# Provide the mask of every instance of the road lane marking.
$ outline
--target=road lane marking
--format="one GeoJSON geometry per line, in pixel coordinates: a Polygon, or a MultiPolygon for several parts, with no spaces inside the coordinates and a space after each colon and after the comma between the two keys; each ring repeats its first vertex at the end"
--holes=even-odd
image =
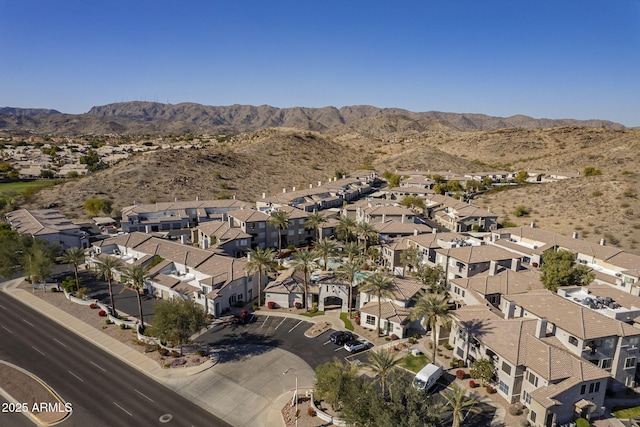
{"type": "Polygon", "coordinates": [[[11,334],[13,334],[13,332],[4,326],[1,326],[1,327],[11,334]]]}
{"type": "Polygon", "coordinates": [[[283,320],[273,329],[277,330],[287,319],[286,317],[283,317],[283,320]]]}
{"type": "Polygon", "coordinates": [[[70,371],[67,372],[82,382],[84,382],[84,380],[72,372],[70,371]]]}
{"type": "Polygon", "coordinates": [[[107,372],[105,371],[107,370],[102,367],[91,361],[89,362],[96,367],[104,372],[107,372]]]}
{"type": "Polygon", "coordinates": [[[53,340],[64,347],[68,347],[65,344],[58,340],[54,338],[53,339],[53,340]]]}
{"type": "Polygon", "coordinates": [[[146,395],[136,389],[133,390],[150,401],[155,403],[155,401],[146,395]]]}
{"type": "Polygon", "coordinates": [[[125,409],[117,403],[116,402],[112,402],[112,403],[124,412],[128,414],[129,416],[133,416],[133,414],[125,409]]]}
{"type": "Polygon", "coordinates": [[[24,319],[22,319],[22,321],[33,327],[35,327],[35,325],[24,319]]]}
{"type": "Polygon", "coordinates": [[[265,325],[270,316],[268,315],[263,322],[261,326],[262,329],[265,325]]]}
{"type": "Polygon", "coordinates": [[[5,310],[7,310],[7,309],[4,305],[0,305],[0,309],[1,308],[5,310]]]}
{"type": "Polygon", "coordinates": [[[40,350],[34,346],[32,346],[32,350],[33,349],[42,355],[45,356],[45,353],[44,353],[40,350]]]}
{"type": "Polygon", "coordinates": [[[297,324],[292,327],[288,332],[290,333],[291,332],[304,321],[302,320],[300,320],[297,324]]]}

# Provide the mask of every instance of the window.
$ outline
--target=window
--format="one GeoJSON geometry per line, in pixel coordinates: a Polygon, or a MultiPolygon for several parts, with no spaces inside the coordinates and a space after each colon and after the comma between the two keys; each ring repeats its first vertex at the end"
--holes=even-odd
{"type": "Polygon", "coordinates": [[[578,340],[577,338],[573,336],[569,336],[568,341],[571,344],[575,346],[579,345],[578,344],[578,340]]]}
{"type": "Polygon", "coordinates": [[[504,393],[508,395],[509,391],[509,387],[505,382],[501,380],[499,383],[499,389],[504,393]]]}
{"type": "Polygon", "coordinates": [[[596,382],[598,383],[595,383],[595,390],[594,390],[596,393],[599,392],[600,386],[600,382],[596,382]]]}
{"type": "Polygon", "coordinates": [[[609,359],[602,359],[600,365],[601,368],[605,370],[607,370],[611,369],[612,365],[612,359],[608,358],[609,359]]]}
{"type": "Polygon", "coordinates": [[[589,388],[589,393],[593,393],[595,389],[595,384],[597,383],[590,383],[589,388]]]}
{"type": "Polygon", "coordinates": [[[371,325],[375,325],[375,317],[370,315],[367,315],[366,318],[366,324],[371,325]]]}
{"type": "Polygon", "coordinates": [[[512,374],[511,373],[511,366],[507,363],[503,361],[502,366],[501,368],[503,372],[504,372],[508,375],[512,374]]]}
{"type": "Polygon", "coordinates": [[[634,368],[636,363],[636,357],[629,357],[625,359],[625,362],[624,369],[627,369],[634,368]]]}
{"type": "Polygon", "coordinates": [[[528,378],[528,382],[537,387],[538,385],[538,379],[536,375],[531,372],[529,372],[528,378]]]}
{"type": "Polygon", "coordinates": [[[584,385],[581,385],[581,389],[580,394],[583,395],[586,393],[586,384],[582,384],[584,385]]]}
{"type": "Polygon", "coordinates": [[[458,357],[463,358],[464,356],[464,350],[461,348],[457,348],[456,352],[458,356],[458,357]]]}
{"type": "Polygon", "coordinates": [[[529,394],[526,390],[524,392],[523,390],[523,394],[522,398],[523,400],[526,404],[530,404],[530,402],[531,398],[529,394]]]}
{"type": "Polygon", "coordinates": [[[535,423],[536,422],[537,414],[533,411],[530,412],[530,417],[531,421],[535,423]]]}

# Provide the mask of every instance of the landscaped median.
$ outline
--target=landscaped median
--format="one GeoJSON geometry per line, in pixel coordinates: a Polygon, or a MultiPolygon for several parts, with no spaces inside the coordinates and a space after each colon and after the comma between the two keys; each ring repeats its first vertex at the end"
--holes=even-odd
{"type": "Polygon", "coordinates": [[[34,375],[17,366],[0,360],[0,388],[9,402],[6,407],[7,411],[27,413],[34,418],[36,422],[42,425],[54,424],[61,421],[72,412],[72,403],[65,402],[48,386],[41,380],[34,375]]]}

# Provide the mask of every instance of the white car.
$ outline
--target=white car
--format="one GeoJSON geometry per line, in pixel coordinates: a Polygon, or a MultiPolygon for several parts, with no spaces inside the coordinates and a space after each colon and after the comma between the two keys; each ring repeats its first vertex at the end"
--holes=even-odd
{"type": "Polygon", "coordinates": [[[344,347],[348,352],[353,353],[364,350],[369,348],[369,343],[365,340],[360,341],[358,340],[352,340],[345,343],[344,347]]]}

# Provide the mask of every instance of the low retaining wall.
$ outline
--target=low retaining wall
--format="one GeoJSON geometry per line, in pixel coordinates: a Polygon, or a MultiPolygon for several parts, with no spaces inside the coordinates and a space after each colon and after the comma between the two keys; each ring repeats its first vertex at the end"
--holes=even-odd
{"type": "Polygon", "coordinates": [[[311,398],[310,403],[312,407],[316,412],[316,416],[324,421],[326,421],[334,425],[341,426],[347,426],[346,422],[338,418],[336,418],[324,412],[316,407],[313,396],[313,392],[311,392],[311,398]]]}

